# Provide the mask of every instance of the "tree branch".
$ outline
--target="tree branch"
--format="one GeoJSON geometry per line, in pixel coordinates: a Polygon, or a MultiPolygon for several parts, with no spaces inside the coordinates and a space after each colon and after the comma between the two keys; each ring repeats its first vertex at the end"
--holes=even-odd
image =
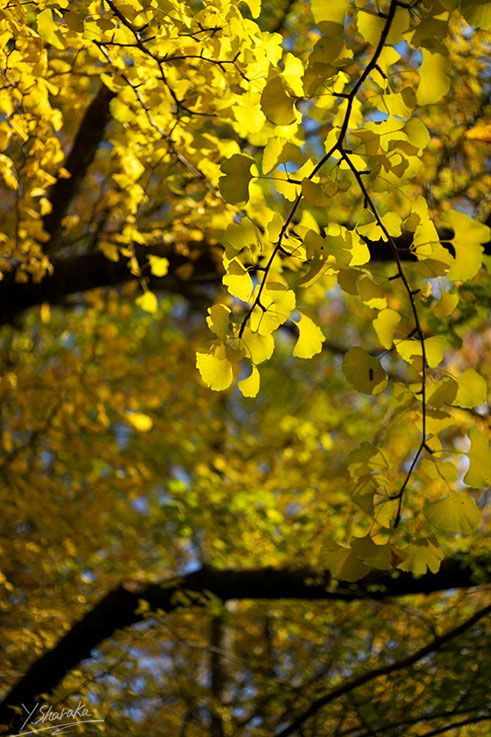
{"type": "Polygon", "coordinates": [[[90,657],[92,650],[117,630],[144,620],[144,615],[138,612],[139,600],[145,600],[153,611],[159,610],[167,613],[186,606],[205,606],[207,591],[222,600],[265,599],[342,600],[373,599],[382,600],[389,597],[419,593],[424,594],[450,589],[471,587],[491,580],[491,567],[489,559],[475,560],[446,559],[437,574],[429,573],[419,577],[403,572],[374,571],[361,581],[353,584],[341,583],[334,587],[329,572],[311,569],[265,568],[239,570],[205,567],[180,578],[158,583],[145,584],[132,581],[123,583],[105,596],[78,622],[64,635],[55,647],[33,663],[25,675],[12,689],[0,704],[0,724],[10,724],[15,729],[16,718],[12,713],[12,707],[34,702],[38,693],[50,693],[67,673],[84,659],[90,657]],[[195,593],[186,605],[185,598],[176,595],[183,592],[195,593]]]}
{"type": "Polygon", "coordinates": [[[66,159],[63,167],[72,174],[69,179],[59,178],[50,190],[49,199],[52,206],[51,212],[44,217],[44,228],[51,237],[49,242],[44,247],[48,253],[56,249],[62,228],[62,221],[65,216],[70,205],[77,193],[89,167],[94,158],[98,148],[104,137],[107,124],[110,118],[110,101],[116,95],[103,84],[86,111],[77,133],[71,150],[66,159]]]}
{"type": "MultiPolygon", "coordinates": [[[[441,636],[435,638],[428,644],[406,658],[369,671],[344,683],[330,691],[326,694],[314,700],[308,708],[297,717],[286,727],[277,733],[275,737],[286,737],[298,731],[302,724],[309,718],[318,712],[322,707],[357,688],[381,676],[405,669],[428,655],[437,651],[445,644],[466,631],[481,619],[491,613],[491,604],[478,611],[458,626],[441,636]]],[[[434,731],[426,734],[437,734],[434,731]]]]}

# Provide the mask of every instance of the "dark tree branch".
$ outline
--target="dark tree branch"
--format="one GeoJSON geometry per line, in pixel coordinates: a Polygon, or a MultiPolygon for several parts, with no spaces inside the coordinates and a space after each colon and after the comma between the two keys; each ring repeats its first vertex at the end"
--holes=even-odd
{"type": "Polygon", "coordinates": [[[159,610],[167,613],[186,606],[184,598],[176,595],[182,592],[191,592],[188,606],[205,606],[207,591],[222,600],[257,599],[273,600],[280,599],[331,600],[351,601],[359,599],[381,599],[418,593],[425,594],[450,589],[471,587],[491,580],[490,560],[472,560],[446,559],[437,574],[428,574],[418,577],[402,572],[375,571],[356,584],[343,583],[333,586],[329,572],[310,569],[282,569],[266,568],[241,570],[206,567],[182,577],[161,583],[147,584],[131,581],[122,584],[107,594],[78,622],[62,638],[55,647],[33,663],[25,675],[12,689],[0,704],[0,724],[11,724],[11,728],[20,727],[10,707],[34,703],[38,694],[51,692],[67,673],[83,660],[90,657],[92,650],[117,630],[140,622],[145,616],[138,612],[139,600],[146,600],[153,611],[159,610]]]}
{"type": "MultiPolygon", "coordinates": [[[[135,279],[128,266],[128,258],[121,256],[118,262],[109,261],[99,250],[89,253],[62,257],[52,256],[53,273],[44,277],[40,283],[31,282],[21,283],[15,282],[15,273],[5,274],[0,284],[0,324],[11,322],[28,308],[47,302],[51,304],[63,304],[72,295],[85,292],[98,287],[114,287],[135,279]]],[[[169,246],[146,247],[139,244],[135,245],[135,254],[144,273],[147,255],[154,254],[169,258],[169,274],[162,278],[150,277],[150,286],[156,291],[167,291],[179,293],[186,297],[192,295],[197,283],[219,283],[222,272],[217,246],[205,246],[200,242],[188,244],[189,250],[199,252],[199,257],[194,260],[173,252],[169,246]],[[192,279],[181,278],[179,269],[190,262],[193,267],[192,279]]],[[[374,242],[369,241],[368,244],[373,261],[388,262],[393,260],[387,243],[382,241],[374,242]]],[[[407,233],[394,240],[399,250],[401,261],[413,260],[410,252],[411,234],[407,233]]],[[[452,231],[442,230],[439,235],[444,239],[451,237],[452,231]]],[[[491,255],[491,242],[484,245],[486,255],[491,255]]]]}
{"type": "MultiPolygon", "coordinates": [[[[359,687],[383,675],[388,675],[393,672],[406,669],[426,656],[439,650],[447,643],[465,632],[481,619],[491,614],[491,604],[478,611],[460,625],[441,636],[436,637],[427,645],[405,658],[367,672],[357,677],[351,679],[330,691],[326,694],[315,699],[308,708],[297,717],[286,727],[277,733],[275,737],[286,737],[297,732],[304,722],[319,711],[323,707],[359,687]]],[[[436,734],[439,732],[433,731],[426,734],[436,734]]]]}
{"type": "Polygon", "coordinates": [[[49,197],[52,207],[51,212],[44,217],[44,228],[51,237],[44,250],[48,253],[56,249],[62,228],[62,222],[71,203],[77,194],[89,166],[93,160],[98,148],[104,137],[107,124],[110,118],[110,101],[116,95],[103,84],[86,111],[74,140],[72,148],[65,161],[64,167],[71,174],[71,178],[59,178],[51,189],[49,197]]]}

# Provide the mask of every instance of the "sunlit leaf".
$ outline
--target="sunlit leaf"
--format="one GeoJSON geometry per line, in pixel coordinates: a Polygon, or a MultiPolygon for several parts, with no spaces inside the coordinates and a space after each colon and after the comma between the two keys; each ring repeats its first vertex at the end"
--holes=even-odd
{"type": "Polygon", "coordinates": [[[293,350],[293,356],[306,359],[310,358],[318,353],[322,350],[322,344],[325,339],[321,329],[315,323],[310,317],[300,311],[300,321],[296,323],[299,330],[299,336],[293,350]]]}

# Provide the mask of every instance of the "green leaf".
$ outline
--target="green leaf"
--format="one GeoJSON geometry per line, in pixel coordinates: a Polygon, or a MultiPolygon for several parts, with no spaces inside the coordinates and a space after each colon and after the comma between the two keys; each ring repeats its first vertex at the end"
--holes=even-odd
{"type": "Polygon", "coordinates": [[[384,389],[387,383],[387,376],[380,363],[380,361],[372,356],[360,347],[352,347],[345,355],[343,361],[343,371],[346,378],[354,387],[358,391],[369,394],[378,394],[384,389]]]}
{"type": "Polygon", "coordinates": [[[407,555],[403,561],[396,567],[402,570],[411,572],[417,575],[424,575],[428,569],[433,573],[437,573],[440,567],[440,563],[444,556],[443,551],[438,547],[428,540],[424,540],[414,544],[410,544],[407,549],[407,555]]]}
{"type": "Polygon", "coordinates": [[[266,118],[275,125],[281,126],[293,124],[297,118],[293,100],[287,93],[284,87],[283,82],[280,76],[273,76],[267,83],[261,95],[261,107],[266,118]]]}
{"type": "Polygon", "coordinates": [[[249,197],[249,183],[252,177],[250,170],[251,166],[254,162],[251,157],[241,154],[235,154],[221,164],[221,169],[224,174],[219,180],[219,189],[224,199],[231,204],[235,204],[248,201],[249,197]]]}
{"type": "Polygon", "coordinates": [[[473,498],[465,493],[452,491],[444,498],[438,501],[427,504],[424,509],[424,513],[429,522],[436,528],[446,531],[464,534],[469,534],[475,531],[479,523],[480,517],[480,512],[473,498]]]}
{"type": "Polygon", "coordinates": [[[472,368],[467,368],[461,376],[456,379],[458,388],[455,398],[452,402],[453,405],[471,409],[485,403],[487,398],[487,387],[485,379],[472,368]]]}
{"type": "Polygon", "coordinates": [[[489,446],[488,438],[476,428],[471,428],[468,433],[469,438],[471,442],[471,448],[468,454],[470,464],[467,472],[464,478],[464,482],[468,485],[475,488],[482,488],[491,484],[491,450],[489,446]]]}
{"type": "Polygon", "coordinates": [[[322,344],[325,339],[321,329],[317,326],[313,320],[302,312],[300,312],[301,316],[297,326],[299,330],[299,336],[293,351],[293,356],[300,358],[308,359],[317,354],[322,350],[322,344]]]}

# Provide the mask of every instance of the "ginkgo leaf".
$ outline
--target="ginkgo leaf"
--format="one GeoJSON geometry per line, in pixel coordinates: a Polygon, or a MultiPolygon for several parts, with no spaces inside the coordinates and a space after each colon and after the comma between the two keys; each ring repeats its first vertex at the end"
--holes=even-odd
{"type": "Polygon", "coordinates": [[[161,277],[165,276],[168,272],[169,266],[169,260],[164,257],[160,257],[156,255],[148,255],[148,259],[150,266],[150,270],[153,275],[157,277],[161,277]]]}
{"type": "Polygon", "coordinates": [[[208,309],[209,316],[207,318],[207,323],[211,331],[221,339],[224,340],[228,337],[230,316],[231,311],[230,308],[222,304],[217,304],[208,309]]]}
{"type": "Polygon", "coordinates": [[[491,27],[491,5],[489,0],[462,0],[461,9],[462,14],[468,23],[475,28],[480,28],[489,30],[491,27]]]}
{"type": "Polygon", "coordinates": [[[427,504],[424,509],[424,513],[429,522],[436,528],[447,531],[460,533],[465,535],[473,532],[477,528],[480,518],[480,512],[473,498],[463,492],[458,492],[452,491],[443,499],[427,504]]]}
{"type": "Polygon", "coordinates": [[[134,428],[140,432],[147,432],[153,428],[153,422],[151,417],[146,414],[138,412],[127,412],[125,415],[126,419],[134,428]]]}
{"type": "Polygon", "coordinates": [[[267,83],[261,95],[261,107],[263,112],[267,119],[275,125],[282,126],[290,125],[296,121],[296,114],[293,99],[287,94],[281,77],[277,75],[272,77],[267,83]]]}
{"type": "Polygon", "coordinates": [[[254,18],[258,18],[261,12],[261,0],[244,0],[248,6],[251,12],[252,17],[254,18]]]}
{"type": "Polygon", "coordinates": [[[313,182],[307,178],[302,180],[302,191],[305,201],[310,205],[314,207],[324,207],[330,204],[331,199],[324,191],[320,183],[313,182]]]}
{"type": "Polygon", "coordinates": [[[349,7],[349,0],[311,0],[311,7],[315,22],[320,31],[327,36],[335,36],[342,32],[346,15],[349,7]]]}
{"type": "MultiPolygon", "coordinates": [[[[424,340],[425,353],[427,362],[430,367],[435,367],[441,362],[447,342],[445,336],[433,336],[424,340]]],[[[413,360],[422,356],[422,348],[421,341],[413,339],[409,339],[396,342],[395,346],[397,351],[402,358],[409,363],[413,363],[417,368],[421,362],[413,360]]]]}
{"type": "Polygon", "coordinates": [[[293,356],[307,359],[319,353],[322,349],[322,344],[325,339],[321,329],[317,326],[313,320],[300,310],[300,320],[297,324],[299,331],[299,336],[293,350],[293,356]]]}
{"type": "Polygon", "coordinates": [[[449,279],[466,281],[472,279],[480,269],[482,262],[482,255],[484,251],[482,244],[486,243],[490,239],[491,231],[489,227],[484,224],[477,222],[464,213],[453,210],[443,213],[441,219],[452,227],[455,232],[454,237],[451,242],[455,252],[455,259],[447,275],[449,279]]]}
{"type": "Polygon", "coordinates": [[[144,294],[138,297],[135,301],[138,306],[143,310],[150,313],[155,313],[158,308],[158,301],[156,296],[152,291],[146,290],[144,294]]]}
{"type": "Polygon", "coordinates": [[[274,350],[274,339],[272,334],[262,335],[257,332],[254,332],[246,325],[241,339],[247,356],[255,365],[269,359],[272,355],[274,350]]]}
{"type": "Polygon", "coordinates": [[[64,45],[61,39],[59,31],[53,17],[52,9],[46,8],[39,13],[38,14],[36,20],[37,30],[40,36],[44,38],[46,42],[59,49],[64,50],[64,45]]]}
{"type": "Polygon", "coordinates": [[[355,554],[359,559],[372,567],[382,570],[389,570],[392,566],[392,560],[391,549],[389,545],[376,545],[370,535],[360,538],[355,538],[350,542],[351,547],[355,554]]]}
{"type": "Polygon", "coordinates": [[[249,398],[255,397],[258,394],[260,386],[260,375],[257,367],[253,365],[251,374],[246,378],[240,381],[239,381],[237,385],[243,396],[249,398]]]}
{"type": "Polygon", "coordinates": [[[219,391],[224,390],[231,386],[234,378],[233,365],[229,359],[224,344],[219,344],[212,347],[208,353],[204,353],[198,352],[196,356],[196,365],[203,380],[212,390],[219,391]]]}
{"type": "Polygon", "coordinates": [[[246,268],[237,259],[233,259],[227,267],[227,272],[222,280],[231,295],[243,301],[247,302],[250,298],[253,287],[252,279],[246,268]]]}
{"type": "Polygon", "coordinates": [[[433,314],[438,317],[450,316],[455,309],[458,303],[459,299],[458,294],[450,293],[446,292],[442,292],[440,299],[438,303],[433,310],[433,314]]]}
{"type": "Polygon", "coordinates": [[[392,345],[395,330],[401,319],[401,315],[391,308],[387,308],[380,311],[377,317],[373,321],[373,325],[378,338],[383,347],[389,351],[392,345]]]}
{"type": "Polygon", "coordinates": [[[419,576],[425,574],[429,569],[431,573],[437,573],[440,567],[440,564],[444,557],[443,551],[429,540],[424,540],[418,543],[411,543],[405,551],[407,555],[402,562],[397,565],[400,570],[407,571],[419,576]]]}
{"type": "Polygon", "coordinates": [[[325,563],[333,578],[337,580],[351,582],[357,581],[364,577],[369,572],[370,568],[362,562],[353,550],[332,543],[324,554],[325,563]]]}
{"type": "Polygon", "coordinates": [[[249,198],[249,183],[252,177],[250,170],[251,166],[254,162],[252,158],[243,154],[235,154],[221,164],[221,169],[224,174],[219,180],[219,185],[220,191],[224,199],[231,204],[236,204],[240,202],[246,202],[249,198]]]}
{"type": "MultiPolygon", "coordinates": [[[[257,332],[262,335],[270,334],[286,321],[295,307],[295,293],[291,290],[287,289],[283,284],[274,282],[269,282],[262,290],[259,303],[255,306],[250,319],[250,326],[252,331],[257,332]]],[[[256,287],[254,297],[259,291],[259,287],[256,287]]]]}
{"type": "Polygon", "coordinates": [[[444,404],[451,404],[454,400],[457,393],[458,386],[456,381],[449,377],[445,377],[442,381],[438,383],[434,393],[429,394],[427,402],[429,406],[438,409],[444,404]]]}
{"type": "Polygon", "coordinates": [[[455,397],[452,403],[457,406],[467,408],[473,408],[485,403],[487,398],[487,385],[485,379],[473,369],[468,367],[461,376],[456,379],[458,389],[455,397]]]}
{"type": "Polygon", "coordinates": [[[420,82],[416,92],[417,100],[419,105],[425,105],[437,102],[448,92],[450,85],[450,78],[446,73],[450,67],[450,63],[448,58],[439,53],[434,53],[423,47],[422,52],[423,61],[419,69],[420,82]]]}
{"type": "Polygon", "coordinates": [[[346,378],[354,387],[358,391],[369,394],[378,394],[384,389],[387,383],[387,376],[381,365],[379,360],[372,356],[360,347],[352,347],[345,355],[343,359],[343,371],[346,378]]]}
{"type": "Polygon", "coordinates": [[[475,488],[482,488],[491,484],[491,450],[488,439],[483,433],[476,428],[470,428],[468,435],[471,442],[471,448],[468,454],[470,464],[467,472],[464,478],[464,482],[468,485],[475,488]]]}

